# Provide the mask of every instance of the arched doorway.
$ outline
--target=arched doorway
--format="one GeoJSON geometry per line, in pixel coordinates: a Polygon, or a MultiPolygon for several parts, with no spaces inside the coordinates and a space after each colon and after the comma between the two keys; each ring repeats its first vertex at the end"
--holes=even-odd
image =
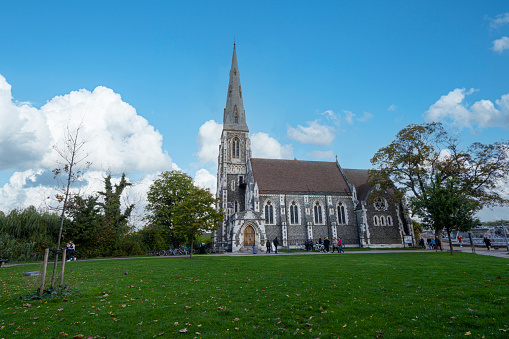
{"type": "Polygon", "coordinates": [[[254,230],[252,226],[247,226],[244,230],[244,246],[254,246],[255,244],[255,234],[254,230]]]}

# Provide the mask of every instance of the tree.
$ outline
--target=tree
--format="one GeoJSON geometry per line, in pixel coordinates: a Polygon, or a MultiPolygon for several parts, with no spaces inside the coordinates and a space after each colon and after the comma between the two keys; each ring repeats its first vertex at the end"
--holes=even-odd
{"type": "Polygon", "coordinates": [[[60,246],[65,215],[68,207],[68,203],[71,197],[71,186],[78,180],[80,180],[86,170],[90,165],[89,161],[84,163],[89,154],[83,153],[83,148],[87,141],[80,140],[79,135],[81,123],[74,132],[71,132],[68,125],[64,135],[63,146],[55,145],[52,147],[60,157],[58,163],[58,167],[53,170],[55,179],[61,182],[61,191],[57,196],[57,200],[62,203],[62,207],[59,232],[57,240],[57,250],[55,257],[51,286],[53,286],[56,276],[58,260],[58,252],[60,246]],[[60,180],[60,174],[64,174],[65,178],[61,181],[60,180]]]}
{"type": "Polygon", "coordinates": [[[453,254],[452,240],[450,233],[452,229],[456,229],[460,231],[468,231],[474,224],[474,215],[478,209],[479,203],[470,197],[458,187],[456,180],[452,178],[443,182],[441,174],[436,174],[429,186],[426,186],[423,192],[425,199],[421,199],[411,198],[413,211],[422,218],[423,224],[437,231],[443,229],[447,231],[451,254],[453,254]]]}
{"type": "Polygon", "coordinates": [[[173,231],[175,209],[178,203],[184,200],[194,186],[192,178],[188,175],[179,171],[168,171],[160,174],[158,179],[151,185],[147,197],[148,203],[146,209],[148,213],[147,219],[152,227],[160,227],[164,237],[168,243],[176,235],[173,231]]]}
{"type": "MultiPolygon", "coordinates": [[[[410,125],[399,132],[393,142],[389,145],[380,149],[370,161],[375,167],[370,173],[370,184],[379,184],[384,190],[395,189],[394,198],[400,200],[406,196],[410,197],[413,205],[420,203],[423,209],[432,205],[431,200],[436,192],[442,194],[434,181],[439,174],[441,187],[447,188],[453,178],[452,184],[455,189],[469,199],[476,202],[478,208],[506,204],[509,200],[496,190],[498,183],[504,179],[509,170],[509,155],[507,143],[499,142],[488,144],[474,143],[465,149],[461,149],[459,140],[453,135],[447,132],[440,123],[428,123],[419,125],[410,125]]],[[[443,227],[440,223],[434,222],[434,227],[440,236],[443,227]]]]}
{"type": "Polygon", "coordinates": [[[190,243],[190,256],[192,259],[192,254],[193,244],[195,236],[204,232],[215,230],[222,221],[224,217],[223,213],[216,211],[214,207],[218,200],[213,197],[211,193],[207,190],[195,187],[192,187],[184,198],[176,204],[174,211],[174,231],[185,236],[190,243]]]}

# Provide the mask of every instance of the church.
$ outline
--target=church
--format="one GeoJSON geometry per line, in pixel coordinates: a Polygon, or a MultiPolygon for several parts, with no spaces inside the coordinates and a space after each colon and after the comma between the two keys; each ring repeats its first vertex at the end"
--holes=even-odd
{"type": "Polygon", "coordinates": [[[221,198],[217,208],[225,211],[225,218],[222,224],[213,234],[213,246],[222,247],[231,252],[251,251],[253,246],[263,250],[267,240],[271,241],[277,237],[282,248],[301,249],[308,240],[314,243],[320,239],[342,238],[344,247],[371,247],[378,248],[403,247],[404,236],[413,236],[413,229],[411,221],[404,211],[403,205],[392,202],[387,191],[373,199],[369,196],[378,188],[367,185],[368,170],[343,168],[338,162],[287,160],[252,158],[250,142],[236,52],[234,44],[229,80],[226,105],[223,116],[223,128],[219,147],[217,181],[217,197],[221,198]]]}

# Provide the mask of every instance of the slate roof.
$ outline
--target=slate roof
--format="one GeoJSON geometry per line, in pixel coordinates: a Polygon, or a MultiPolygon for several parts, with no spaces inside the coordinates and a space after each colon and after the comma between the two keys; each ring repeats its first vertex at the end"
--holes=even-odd
{"type": "Polygon", "coordinates": [[[344,178],[335,162],[266,159],[250,158],[254,179],[258,183],[259,193],[316,194],[351,194],[350,188],[344,178]]]}
{"type": "Polygon", "coordinates": [[[364,169],[347,169],[343,168],[343,171],[351,184],[356,187],[357,195],[357,200],[364,201],[366,198],[370,188],[367,183],[368,177],[368,170],[364,169]]]}

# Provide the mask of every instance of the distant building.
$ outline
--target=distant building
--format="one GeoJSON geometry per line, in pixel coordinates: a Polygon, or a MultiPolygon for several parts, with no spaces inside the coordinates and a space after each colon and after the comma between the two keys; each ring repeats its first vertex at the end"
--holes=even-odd
{"type": "Polygon", "coordinates": [[[370,195],[375,188],[367,185],[368,171],[360,169],[345,169],[337,162],[261,159],[251,157],[251,148],[243,101],[235,45],[234,46],[226,104],[223,117],[223,129],[219,148],[217,182],[217,196],[222,199],[218,208],[224,210],[226,215],[223,225],[213,233],[214,246],[222,246],[231,251],[249,250],[254,246],[264,250],[266,240],[272,241],[277,236],[282,246],[301,247],[308,240],[315,242],[326,237],[330,239],[341,237],[345,246],[356,247],[402,247],[404,235],[413,236],[413,228],[409,219],[404,213],[401,204],[392,203],[387,193],[370,202],[370,195]]]}

